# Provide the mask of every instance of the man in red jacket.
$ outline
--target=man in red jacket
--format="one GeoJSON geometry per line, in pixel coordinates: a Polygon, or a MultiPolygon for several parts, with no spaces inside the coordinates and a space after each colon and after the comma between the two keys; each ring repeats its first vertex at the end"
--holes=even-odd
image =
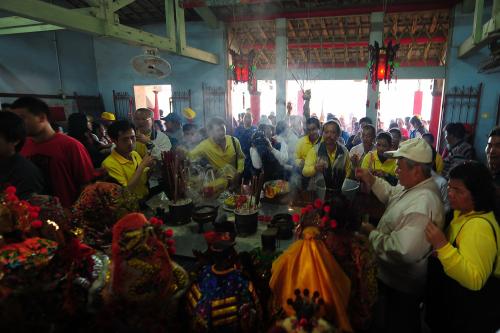
{"type": "Polygon", "coordinates": [[[34,97],[21,97],[12,104],[11,111],[20,116],[24,121],[28,137],[21,151],[22,155],[28,158],[41,169],[49,186],[49,193],[58,197],[65,208],[71,206],[77,198],[83,186],[92,180],[94,173],[92,162],[86,149],[80,142],[66,135],[54,132],[49,121],[49,109],[46,103],[34,97]]]}

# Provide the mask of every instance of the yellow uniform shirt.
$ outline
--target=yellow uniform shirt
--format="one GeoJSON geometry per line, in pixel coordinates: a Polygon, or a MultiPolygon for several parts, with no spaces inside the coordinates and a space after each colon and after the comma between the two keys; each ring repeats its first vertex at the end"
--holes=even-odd
{"type": "Polygon", "coordinates": [[[438,153],[436,153],[435,161],[436,169],[436,173],[441,174],[444,168],[444,162],[442,156],[438,153]]]}
{"type": "MultiPolygon", "coordinates": [[[[131,151],[131,161],[113,150],[109,156],[102,162],[102,167],[106,169],[109,175],[113,178],[120,184],[126,188],[136,171],[142,160],[141,156],[135,151],[131,151]]],[[[148,194],[147,181],[147,172],[148,168],[147,167],[140,179],[140,184],[134,188],[131,192],[135,194],[140,199],[148,194]]]]}
{"type": "Polygon", "coordinates": [[[301,138],[297,141],[295,155],[295,163],[298,167],[299,166],[301,165],[301,161],[305,161],[309,152],[313,146],[321,141],[321,136],[313,143],[310,141],[309,136],[306,135],[301,138]]]}
{"type": "Polygon", "coordinates": [[[484,285],[492,273],[496,278],[500,278],[500,256],[493,232],[493,228],[495,230],[497,243],[500,238],[500,229],[494,216],[493,212],[483,213],[474,211],[467,214],[460,215],[460,212],[455,210],[454,217],[449,226],[446,233],[449,241],[447,244],[437,251],[439,260],[442,264],[446,274],[458,282],[464,287],[471,290],[480,290],[484,285]],[[451,245],[455,242],[457,247],[451,245]]]}
{"type": "MultiPolygon", "coordinates": [[[[317,154],[316,149],[310,149],[307,155],[302,173],[306,177],[313,177],[316,173],[315,165],[316,165],[318,157],[317,154]]],[[[351,163],[350,158],[346,158],[345,168],[346,178],[351,176],[352,172],[352,167],[351,163]]],[[[335,160],[336,151],[338,147],[338,145],[332,153],[328,152],[328,156],[332,165],[335,160]]]]}
{"type": "Polygon", "coordinates": [[[374,150],[366,154],[363,159],[361,164],[361,168],[368,169],[374,171],[381,171],[387,174],[394,176],[396,175],[397,161],[396,159],[388,159],[382,163],[380,160],[376,150],[374,150]]]}
{"type": "Polygon", "coordinates": [[[148,152],[146,145],[141,142],[136,141],[135,153],[136,151],[141,157],[141,158],[145,156],[148,152]]]}
{"type": "Polygon", "coordinates": [[[189,152],[189,158],[193,160],[204,158],[209,162],[214,169],[219,170],[228,165],[235,167],[237,166],[237,172],[242,173],[244,169],[244,164],[245,156],[241,148],[240,141],[236,138],[234,138],[234,146],[230,135],[225,135],[226,142],[225,149],[223,149],[210,138],[206,139],[198,144],[194,149],[189,152]]]}

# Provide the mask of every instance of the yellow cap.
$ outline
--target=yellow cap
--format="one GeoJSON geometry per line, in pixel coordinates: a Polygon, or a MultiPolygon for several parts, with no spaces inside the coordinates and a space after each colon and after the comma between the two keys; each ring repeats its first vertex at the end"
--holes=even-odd
{"type": "Polygon", "coordinates": [[[192,108],[187,107],[183,109],[182,113],[184,117],[190,120],[194,119],[196,116],[196,112],[191,109],[192,108]]]}
{"type": "Polygon", "coordinates": [[[115,115],[112,113],[108,112],[104,112],[102,113],[101,114],[101,119],[111,121],[115,121],[116,119],[115,115]]]}

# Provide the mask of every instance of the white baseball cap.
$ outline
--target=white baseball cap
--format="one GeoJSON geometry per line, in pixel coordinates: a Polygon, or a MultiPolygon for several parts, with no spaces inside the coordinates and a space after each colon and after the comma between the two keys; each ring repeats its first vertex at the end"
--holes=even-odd
{"type": "Polygon", "coordinates": [[[387,151],[384,155],[391,158],[406,158],[413,161],[421,163],[432,163],[432,151],[431,147],[424,139],[420,138],[413,138],[415,139],[410,139],[401,143],[398,150],[392,151],[387,151]]]}

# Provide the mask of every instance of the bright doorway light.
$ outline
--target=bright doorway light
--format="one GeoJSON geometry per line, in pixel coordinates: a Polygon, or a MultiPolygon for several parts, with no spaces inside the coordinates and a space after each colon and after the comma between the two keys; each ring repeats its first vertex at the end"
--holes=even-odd
{"type": "MultiPolygon", "coordinates": [[[[303,81],[304,90],[311,89],[311,98],[310,105],[311,115],[316,114],[320,119],[322,114],[325,121],[328,114],[332,113],[336,118],[343,119],[348,131],[350,126],[352,118],[356,116],[357,120],[366,115],[367,84],[366,81],[346,80],[317,80],[313,81],[303,81]]],[[[298,107],[302,102],[301,96],[302,92],[301,87],[297,81],[287,81],[287,102],[292,102],[292,114],[301,114],[302,109],[298,107]]]]}
{"type": "MultiPolygon", "coordinates": [[[[276,80],[257,80],[257,88],[260,93],[260,115],[268,115],[272,112],[276,113],[276,80]]],[[[236,118],[239,113],[243,113],[252,106],[250,101],[251,97],[249,92],[247,83],[237,83],[232,82],[231,101],[232,115],[236,118]]]]}
{"type": "Polygon", "coordinates": [[[155,95],[154,91],[158,91],[158,106],[160,110],[160,117],[164,117],[171,112],[170,107],[169,101],[172,95],[172,89],[171,85],[134,85],[135,108],[145,108],[154,109],[155,105],[155,95]]]}
{"type": "Polygon", "coordinates": [[[432,98],[433,80],[431,79],[414,80],[404,79],[398,79],[396,83],[392,81],[390,85],[380,84],[379,88],[380,96],[380,118],[383,123],[383,127],[386,131],[390,124],[391,120],[413,116],[414,106],[415,92],[420,90],[422,93],[421,118],[426,121],[429,121],[431,117],[432,105],[432,98]]]}

